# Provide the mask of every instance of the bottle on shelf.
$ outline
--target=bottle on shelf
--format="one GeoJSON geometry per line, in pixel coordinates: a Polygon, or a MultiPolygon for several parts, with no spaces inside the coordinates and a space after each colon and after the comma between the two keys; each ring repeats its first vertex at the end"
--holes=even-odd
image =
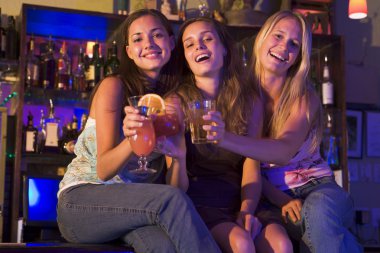
{"type": "Polygon", "coordinates": [[[334,103],[334,88],[333,84],[330,79],[330,73],[328,63],[328,59],[326,55],[324,60],[323,74],[322,93],[322,103],[324,106],[325,107],[333,107],[334,103]]]}
{"type": "Polygon", "coordinates": [[[51,152],[58,153],[59,151],[59,122],[60,122],[59,118],[55,117],[54,109],[54,105],[52,99],[49,99],[49,114],[47,118],[45,120],[45,130],[46,136],[44,148],[43,152],[51,152]]]}
{"type": "Polygon", "coordinates": [[[80,124],[80,129],[78,135],[84,130],[88,117],[88,115],[84,113],[83,113],[81,117],[80,124]]]}
{"type": "Polygon", "coordinates": [[[42,84],[42,88],[46,89],[50,89],[54,87],[55,81],[56,62],[54,56],[54,47],[53,42],[51,36],[49,36],[49,39],[47,44],[41,56],[40,78],[40,83],[42,84]]]}
{"type": "Polygon", "coordinates": [[[6,44],[6,32],[4,27],[3,27],[1,15],[1,6],[0,9],[0,58],[5,58],[6,44]]]}
{"type": "Polygon", "coordinates": [[[93,56],[90,62],[87,75],[86,77],[88,86],[87,87],[90,92],[95,86],[103,77],[104,72],[103,67],[103,65],[100,57],[99,56],[99,44],[97,41],[93,46],[93,56]]]}
{"type": "Polygon", "coordinates": [[[46,138],[46,134],[45,117],[44,112],[41,108],[40,115],[40,119],[38,128],[37,143],[37,152],[41,154],[44,148],[46,138]]]}
{"type": "Polygon", "coordinates": [[[340,169],[339,148],[339,141],[340,139],[336,132],[334,121],[334,115],[330,113],[325,113],[324,116],[324,126],[322,140],[321,148],[321,152],[323,157],[327,162],[331,168],[331,169],[336,170],[340,169]]]}
{"type": "Polygon", "coordinates": [[[329,69],[327,56],[325,56],[324,63],[323,71],[322,94],[322,102],[324,109],[323,117],[323,122],[324,126],[322,139],[321,150],[322,155],[329,165],[333,170],[340,170],[340,165],[339,152],[340,146],[339,125],[337,125],[337,118],[339,115],[339,111],[334,106],[334,88],[333,84],[330,79],[330,73],[329,69]]]}
{"type": "Polygon", "coordinates": [[[66,42],[64,40],[60,49],[59,56],[57,60],[57,68],[55,82],[55,88],[58,90],[71,90],[72,87],[71,82],[71,60],[67,53],[66,42]]]}
{"type": "Polygon", "coordinates": [[[112,47],[110,47],[107,56],[107,60],[105,66],[105,76],[113,74],[117,72],[120,65],[120,62],[118,58],[118,51],[116,42],[115,39],[112,43],[112,47]]]}
{"type": "Polygon", "coordinates": [[[78,63],[73,73],[73,89],[76,91],[82,92],[86,91],[86,85],[87,87],[85,72],[85,59],[83,49],[83,47],[80,47],[79,50],[78,63]]]}
{"type": "Polygon", "coordinates": [[[64,153],[70,154],[74,154],[74,150],[75,144],[79,134],[78,133],[78,120],[76,116],[74,114],[73,117],[72,122],[69,123],[65,128],[65,134],[63,134],[61,142],[61,148],[64,153]]]}
{"type": "Polygon", "coordinates": [[[39,85],[39,71],[40,63],[38,58],[34,55],[35,44],[33,36],[29,39],[28,46],[28,50],[26,58],[26,60],[25,83],[28,88],[33,87],[38,87],[39,85]]]}
{"type": "Polygon", "coordinates": [[[6,43],[5,58],[12,60],[14,60],[18,58],[18,35],[15,26],[15,20],[13,16],[8,16],[8,26],[6,30],[6,43]]]}
{"type": "Polygon", "coordinates": [[[38,132],[37,128],[34,127],[33,122],[33,116],[31,112],[29,111],[27,118],[28,119],[27,124],[24,130],[24,134],[23,151],[27,153],[37,153],[37,138],[38,132]]]}

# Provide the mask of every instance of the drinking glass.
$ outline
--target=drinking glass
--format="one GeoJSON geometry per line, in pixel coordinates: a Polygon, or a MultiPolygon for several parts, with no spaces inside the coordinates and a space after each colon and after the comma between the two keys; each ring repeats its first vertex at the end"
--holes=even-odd
{"type": "Polygon", "coordinates": [[[151,117],[147,115],[149,108],[145,106],[138,106],[138,102],[141,96],[134,96],[128,98],[130,105],[138,109],[140,114],[147,117],[142,121],[142,126],[137,128],[136,129],[136,134],[130,137],[129,141],[131,145],[133,152],[139,157],[138,162],[139,166],[136,170],[131,170],[130,173],[137,174],[151,174],[156,173],[156,170],[147,167],[147,157],[153,150],[155,146],[156,142],[155,129],[154,131],[153,123],[151,117]]]}
{"type": "Polygon", "coordinates": [[[165,137],[176,135],[179,131],[180,126],[178,116],[175,112],[168,112],[166,109],[165,111],[155,116],[153,123],[154,126],[156,137],[166,136],[165,137]]]}
{"type": "Polygon", "coordinates": [[[191,139],[193,144],[200,144],[213,143],[213,141],[207,139],[207,131],[203,130],[202,126],[208,124],[208,121],[207,121],[203,119],[203,115],[205,115],[210,111],[215,111],[216,107],[216,101],[214,100],[204,99],[205,100],[191,102],[188,104],[190,111],[190,123],[191,139]]]}

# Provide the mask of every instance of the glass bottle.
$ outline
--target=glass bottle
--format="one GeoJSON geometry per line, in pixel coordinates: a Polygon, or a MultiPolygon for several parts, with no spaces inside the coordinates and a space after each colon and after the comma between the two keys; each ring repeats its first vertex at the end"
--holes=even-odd
{"type": "Polygon", "coordinates": [[[120,62],[118,58],[118,51],[116,42],[115,39],[112,43],[112,46],[109,51],[109,59],[107,56],[107,61],[105,65],[105,76],[113,74],[117,72],[120,65],[120,62]]]}
{"type": "Polygon", "coordinates": [[[44,148],[46,136],[46,134],[45,117],[44,112],[41,108],[40,115],[40,120],[38,128],[37,143],[37,149],[38,153],[42,153],[44,148]]]}
{"type": "Polygon", "coordinates": [[[339,159],[339,149],[338,140],[337,136],[336,136],[332,134],[332,135],[329,136],[329,147],[326,159],[331,169],[335,170],[339,170],[340,166],[339,159]]]}
{"type": "Polygon", "coordinates": [[[5,57],[8,59],[17,59],[18,57],[18,35],[15,26],[15,20],[13,16],[8,16],[8,26],[6,30],[6,44],[5,57]]]}
{"type": "Polygon", "coordinates": [[[66,42],[64,40],[60,49],[59,56],[57,60],[57,68],[55,82],[55,88],[58,90],[70,90],[71,88],[70,82],[71,72],[71,60],[67,53],[66,42]]]}
{"type": "Polygon", "coordinates": [[[73,73],[73,89],[76,91],[82,92],[86,91],[86,85],[87,87],[85,72],[85,62],[83,49],[81,46],[79,49],[79,53],[78,62],[77,66],[73,73]]]}
{"type": "Polygon", "coordinates": [[[36,153],[37,151],[37,138],[38,132],[37,128],[34,127],[33,122],[33,116],[29,110],[29,112],[27,118],[28,119],[27,124],[24,130],[24,144],[23,148],[24,152],[29,153],[36,153]]]}
{"type": "Polygon", "coordinates": [[[333,84],[330,80],[330,76],[329,67],[327,62],[328,60],[327,56],[325,56],[325,61],[323,69],[323,74],[322,93],[322,103],[324,106],[325,107],[332,107],[334,104],[334,89],[333,84]]]}
{"type": "Polygon", "coordinates": [[[80,129],[78,135],[84,130],[88,117],[88,115],[84,113],[83,113],[81,117],[80,124],[80,129]]]}
{"type": "Polygon", "coordinates": [[[54,111],[54,107],[52,99],[49,99],[49,114],[47,118],[45,120],[45,127],[46,137],[45,141],[44,152],[58,152],[59,148],[59,118],[56,118],[55,115],[54,111]]]}
{"type": "Polygon", "coordinates": [[[50,36],[47,44],[45,48],[45,51],[42,55],[41,63],[40,76],[41,83],[43,88],[46,89],[50,89],[54,87],[55,81],[56,62],[54,56],[54,47],[53,42],[51,36],[50,36]]]}
{"type": "Polygon", "coordinates": [[[103,77],[103,73],[104,73],[103,69],[103,65],[99,56],[99,44],[100,43],[96,42],[93,47],[93,56],[90,62],[88,73],[87,81],[88,83],[88,90],[91,91],[95,86],[103,77]]]}
{"type": "Polygon", "coordinates": [[[28,50],[26,58],[26,62],[25,81],[27,87],[38,87],[39,85],[39,70],[40,64],[39,59],[35,56],[34,51],[35,45],[33,36],[29,39],[28,46],[28,50]]]}
{"type": "Polygon", "coordinates": [[[62,137],[62,151],[65,153],[70,154],[74,154],[74,149],[76,141],[78,137],[78,120],[76,116],[74,114],[73,117],[72,122],[67,125],[66,129],[66,133],[64,137],[62,137]]]}

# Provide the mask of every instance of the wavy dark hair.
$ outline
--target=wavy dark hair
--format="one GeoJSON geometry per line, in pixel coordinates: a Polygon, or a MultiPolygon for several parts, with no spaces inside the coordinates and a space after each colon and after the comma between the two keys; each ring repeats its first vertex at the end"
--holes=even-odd
{"type": "Polygon", "coordinates": [[[178,74],[180,85],[177,90],[177,94],[181,97],[183,110],[187,119],[189,116],[189,111],[187,106],[188,102],[203,98],[201,91],[197,88],[195,78],[184,56],[184,48],[182,40],[183,35],[187,27],[191,24],[197,22],[205,22],[211,24],[215,30],[226,51],[223,61],[223,67],[221,71],[221,81],[218,95],[216,99],[217,105],[217,110],[221,112],[222,116],[225,121],[226,126],[226,130],[242,135],[247,135],[247,130],[248,120],[251,116],[254,99],[256,95],[256,91],[252,83],[248,83],[246,78],[243,65],[240,60],[237,45],[230,36],[225,26],[214,19],[205,17],[200,17],[187,20],[180,28],[176,46],[178,51],[176,59],[176,65],[179,69],[178,74]]]}
{"type": "MultiPolygon", "coordinates": [[[[162,96],[174,88],[176,83],[174,64],[173,65],[174,59],[175,49],[172,50],[170,59],[166,65],[161,69],[159,78],[156,80],[156,87],[153,91],[151,88],[152,81],[143,73],[133,60],[128,57],[125,46],[128,46],[129,29],[133,22],[139,18],[145,16],[151,16],[158,20],[162,24],[169,36],[174,36],[173,30],[169,21],[162,13],[157,10],[151,9],[141,9],[130,14],[121,25],[122,29],[121,31],[123,43],[123,50],[121,50],[120,66],[118,72],[113,75],[121,79],[124,83],[125,105],[128,105],[127,98],[136,95],[141,95],[152,92],[156,93],[162,96]]],[[[93,98],[101,81],[93,90],[90,101],[90,107],[93,98]]]]}

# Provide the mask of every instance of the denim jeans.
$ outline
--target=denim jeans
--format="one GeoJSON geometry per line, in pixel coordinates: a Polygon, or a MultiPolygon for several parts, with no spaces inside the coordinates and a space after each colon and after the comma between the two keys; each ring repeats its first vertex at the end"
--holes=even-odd
{"type": "Polygon", "coordinates": [[[111,184],[107,185],[85,184],[71,187],[65,190],[60,194],[57,208],[59,228],[64,238],[70,242],[87,243],[101,243],[110,241],[120,238],[133,247],[136,252],[184,252],[192,253],[197,252],[211,253],[220,251],[208,230],[185,193],[178,189],[167,185],[151,184],[134,184],[111,184]]]}
{"type": "Polygon", "coordinates": [[[348,193],[343,190],[334,180],[331,176],[318,179],[315,179],[303,186],[288,190],[285,192],[294,197],[303,199],[304,201],[301,213],[302,218],[301,222],[296,223],[288,222],[285,226],[291,235],[296,238],[301,236],[303,242],[307,247],[301,247],[302,252],[323,253],[349,253],[363,252],[362,246],[358,243],[356,239],[347,228],[353,223],[354,219],[353,202],[348,193]]]}

